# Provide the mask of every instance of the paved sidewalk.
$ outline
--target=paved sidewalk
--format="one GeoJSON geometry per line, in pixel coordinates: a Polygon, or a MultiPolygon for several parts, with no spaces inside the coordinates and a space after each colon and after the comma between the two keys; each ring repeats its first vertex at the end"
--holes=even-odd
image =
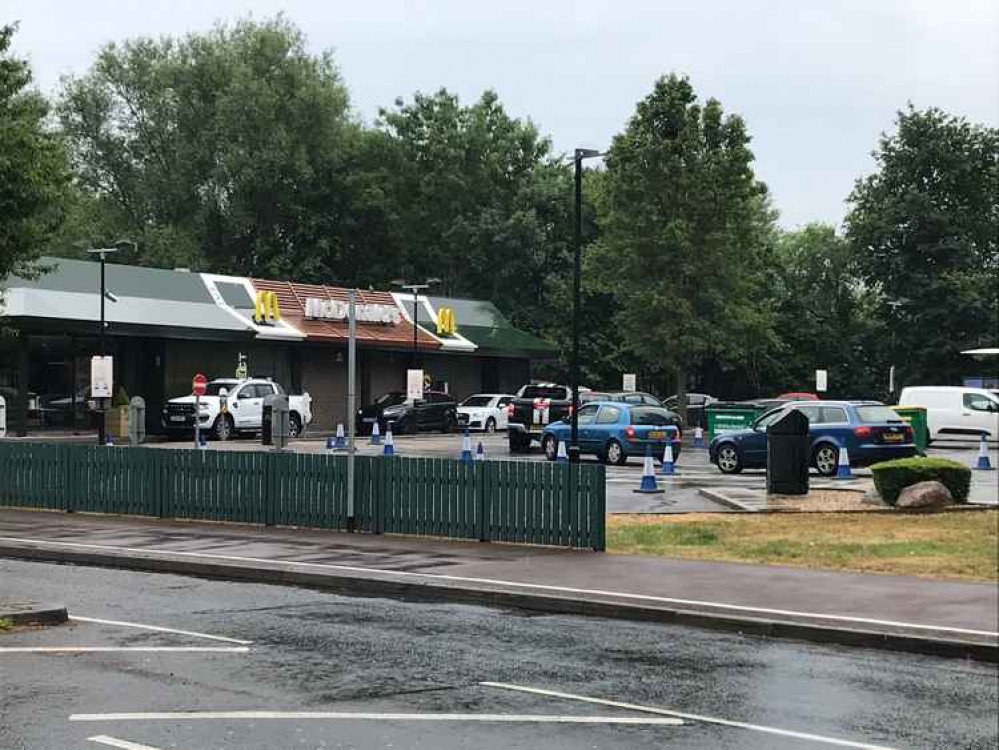
{"type": "Polygon", "coordinates": [[[999,591],[995,584],[934,581],[916,578],[816,571],[784,567],[680,560],[520,546],[304,530],[0,509],[0,557],[43,559],[322,588],[353,594],[454,600],[527,609],[678,622],[754,633],[999,660],[999,591]]]}

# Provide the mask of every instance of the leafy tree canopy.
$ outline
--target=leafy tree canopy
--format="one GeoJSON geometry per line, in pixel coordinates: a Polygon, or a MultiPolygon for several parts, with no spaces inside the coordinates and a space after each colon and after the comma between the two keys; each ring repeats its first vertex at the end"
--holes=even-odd
{"type": "Polygon", "coordinates": [[[999,130],[972,124],[934,108],[920,111],[911,106],[898,114],[895,133],[883,136],[874,155],[878,171],[858,181],[849,199],[852,206],[846,221],[847,237],[855,246],[857,267],[863,280],[880,295],[879,315],[886,321],[890,334],[885,343],[904,383],[945,383],[957,380],[969,364],[959,351],[978,346],[995,346],[999,331],[999,130]]]}
{"type": "Polygon", "coordinates": [[[31,261],[36,259],[60,224],[63,217],[63,199],[69,176],[65,153],[58,138],[46,125],[48,107],[43,97],[31,89],[31,71],[26,61],[14,57],[9,51],[16,26],[0,26],[0,282],[10,274],[28,275],[32,274],[31,261]]]}

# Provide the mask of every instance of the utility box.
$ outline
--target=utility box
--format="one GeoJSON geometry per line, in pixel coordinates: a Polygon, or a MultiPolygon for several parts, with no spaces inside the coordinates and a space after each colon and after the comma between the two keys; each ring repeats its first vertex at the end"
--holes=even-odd
{"type": "Polygon", "coordinates": [[[261,439],[263,445],[270,445],[277,451],[283,450],[287,445],[289,437],[289,422],[290,418],[288,397],[284,394],[274,394],[265,398],[263,404],[261,439]]]}
{"type": "Polygon", "coordinates": [[[134,446],[139,445],[145,441],[146,435],[146,408],[144,398],[136,396],[130,400],[129,405],[128,434],[129,443],[134,446]]]}
{"type": "Polygon", "coordinates": [[[809,419],[798,409],[790,409],[779,419],[770,423],[766,429],[767,437],[767,494],[804,495],[809,492],[809,477],[808,470],[810,441],[809,436],[809,419]]]}
{"type": "Polygon", "coordinates": [[[5,397],[0,396],[0,438],[6,437],[7,427],[7,409],[5,397]]]}

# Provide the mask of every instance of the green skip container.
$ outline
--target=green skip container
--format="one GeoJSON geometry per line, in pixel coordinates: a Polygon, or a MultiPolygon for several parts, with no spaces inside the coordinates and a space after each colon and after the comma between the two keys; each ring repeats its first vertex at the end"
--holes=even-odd
{"type": "Polygon", "coordinates": [[[760,414],[766,410],[762,407],[749,403],[716,402],[709,404],[706,408],[707,440],[709,441],[719,434],[730,431],[748,429],[760,414]]]}
{"type": "Polygon", "coordinates": [[[890,407],[901,417],[910,424],[913,430],[915,444],[919,453],[925,455],[929,442],[929,436],[927,422],[927,411],[926,407],[918,406],[905,406],[898,405],[890,407]]]}

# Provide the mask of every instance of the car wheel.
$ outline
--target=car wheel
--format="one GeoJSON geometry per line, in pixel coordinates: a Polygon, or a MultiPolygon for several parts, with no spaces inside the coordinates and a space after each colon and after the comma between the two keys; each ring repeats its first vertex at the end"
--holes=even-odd
{"type": "Polygon", "coordinates": [[[717,453],[716,462],[720,471],[725,474],[736,474],[742,472],[742,462],[738,451],[734,445],[727,443],[719,447],[717,453]]]}
{"type": "Polygon", "coordinates": [[[290,439],[294,439],[300,437],[302,433],[302,423],[301,418],[298,414],[293,412],[289,416],[288,435],[290,439]]]}
{"type": "Polygon", "coordinates": [[[213,426],[212,432],[215,439],[221,441],[226,441],[232,438],[235,432],[232,417],[227,414],[222,414],[217,417],[213,426]]]}
{"type": "Polygon", "coordinates": [[[823,443],[815,449],[813,456],[813,463],[819,473],[823,476],[835,476],[838,466],[839,452],[838,448],[828,443],[823,443]]]}
{"type": "Polygon", "coordinates": [[[510,433],[508,441],[510,453],[525,453],[529,452],[530,446],[530,439],[521,437],[515,433],[510,433]]]}
{"type": "Polygon", "coordinates": [[[494,433],[496,430],[496,420],[491,417],[487,419],[485,426],[485,432],[490,433],[494,433]]]}
{"type": "Polygon", "coordinates": [[[628,457],[620,443],[616,440],[611,439],[608,443],[603,454],[603,460],[608,463],[619,466],[626,464],[628,457]]]}
{"type": "Polygon", "coordinates": [[[544,436],[542,443],[542,448],[546,457],[550,461],[555,461],[557,458],[558,446],[558,442],[554,435],[549,434],[544,436]]]}

